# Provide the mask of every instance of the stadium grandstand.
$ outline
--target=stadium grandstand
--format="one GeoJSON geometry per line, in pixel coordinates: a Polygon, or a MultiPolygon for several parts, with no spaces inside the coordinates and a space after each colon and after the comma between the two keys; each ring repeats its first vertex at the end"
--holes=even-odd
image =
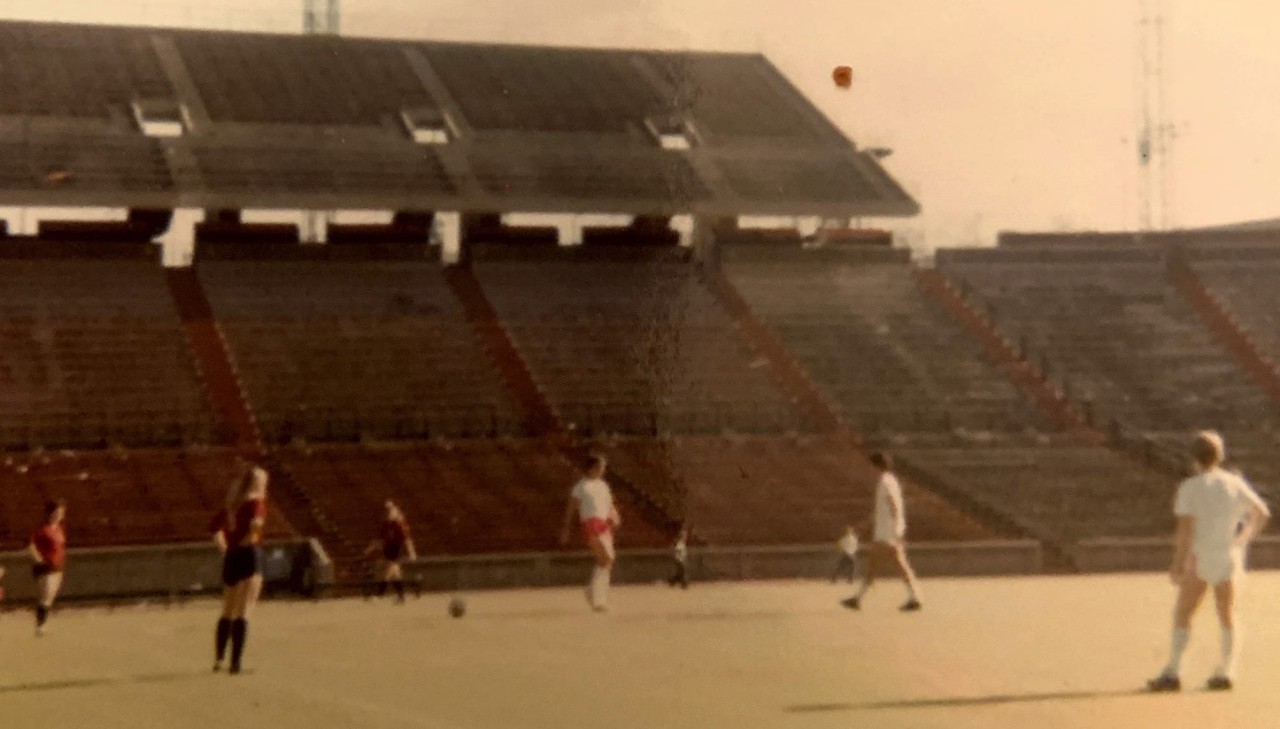
{"type": "Polygon", "coordinates": [[[1265,231],[1206,231],[1149,235],[1005,235],[996,249],[940,251],[936,268],[916,262],[883,231],[850,228],[850,219],[914,215],[920,208],[871,153],[845,137],[760,54],[585,49],[0,22],[0,205],[27,211],[6,221],[0,256],[0,545],[18,547],[42,497],[65,495],[75,514],[75,546],[198,542],[239,451],[255,453],[272,471],[272,533],[318,539],[342,572],[353,570],[389,496],[400,503],[432,558],[556,552],[556,528],[582,452],[605,451],[626,518],[625,547],[665,547],[683,522],[701,547],[724,549],[826,544],[869,512],[874,480],[867,452],[884,447],[900,457],[915,540],[929,544],[1034,543],[1067,570],[1090,541],[1167,536],[1172,483],[1184,466],[1175,448],[1195,428],[1221,429],[1246,474],[1279,475],[1280,340],[1275,337],[1273,279],[1280,279],[1280,235],[1265,231]],[[321,214],[314,230],[260,216],[263,210],[321,214]],[[74,208],[121,211],[114,221],[64,220],[56,211],[74,208]],[[748,225],[761,217],[791,221],[779,229],[748,225]]]}

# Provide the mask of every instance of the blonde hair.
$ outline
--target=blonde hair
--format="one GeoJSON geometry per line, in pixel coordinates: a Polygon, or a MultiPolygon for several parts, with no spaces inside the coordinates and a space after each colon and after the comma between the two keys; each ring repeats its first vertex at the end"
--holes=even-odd
{"type": "Polygon", "coordinates": [[[1197,433],[1193,442],[1192,447],[1194,458],[1197,464],[1207,469],[1221,464],[1225,457],[1225,446],[1222,436],[1215,431],[1205,430],[1197,433]]]}
{"type": "Polygon", "coordinates": [[[237,508],[246,501],[265,497],[267,478],[265,471],[250,461],[241,475],[233,481],[228,490],[225,501],[226,517],[228,528],[234,529],[237,508]]]}

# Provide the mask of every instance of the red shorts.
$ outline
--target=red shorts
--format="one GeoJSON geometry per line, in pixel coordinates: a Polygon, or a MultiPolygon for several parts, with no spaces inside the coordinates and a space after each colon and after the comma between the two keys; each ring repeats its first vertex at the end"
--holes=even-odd
{"type": "Polygon", "coordinates": [[[606,534],[612,531],[612,524],[608,519],[596,517],[583,520],[580,524],[584,537],[589,538],[593,536],[598,536],[606,534]]]}

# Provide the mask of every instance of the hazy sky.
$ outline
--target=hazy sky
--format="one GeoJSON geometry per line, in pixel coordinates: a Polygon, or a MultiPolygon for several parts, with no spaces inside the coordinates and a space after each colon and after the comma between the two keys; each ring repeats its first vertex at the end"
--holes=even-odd
{"type": "MultiPolygon", "coordinates": [[[[859,144],[893,147],[887,166],[923,204],[924,215],[893,227],[925,248],[992,239],[998,229],[1115,229],[1136,225],[1138,204],[1135,132],[1138,119],[1139,0],[898,0],[894,2],[846,0],[343,0],[345,34],[605,46],[697,48],[762,51],[859,144]],[[835,90],[829,72],[837,63],[853,66],[856,82],[849,93],[835,90]]],[[[1172,222],[1192,226],[1280,216],[1280,135],[1270,129],[1280,118],[1280,5],[1254,0],[1166,0],[1167,118],[1178,129],[1170,177],[1172,222]]],[[[0,0],[2,17],[129,23],[182,24],[241,29],[297,30],[303,0],[0,0]]]]}

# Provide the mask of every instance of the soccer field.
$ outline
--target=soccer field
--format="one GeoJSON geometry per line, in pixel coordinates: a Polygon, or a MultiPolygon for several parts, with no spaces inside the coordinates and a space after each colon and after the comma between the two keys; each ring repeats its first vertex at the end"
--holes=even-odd
{"type": "Polygon", "coordinates": [[[925,583],[925,611],[900,615],[901,585],[884,583],[873,591],[858,614],[836,605],[848,589],[803,582],[696,585],[686,593],[662,587],[615,587],[610,614],[589,613],[580,590],[506,591],[469,595],[469,615],[456,621],[446,615],[447,595],[428,595],[403,605],[357,600],[262,604],[252,623],[244,676],[209,673],[215,603],[205,601],[176,608],[83,609],[57,613],[45,638],[33,637],[29,614],[12,612],[0,619],[0,725],[20,727],[397,727],[452,729],[487,727],[1011,727],[1270,727],[1280,711],[1280,623],[1274,617],[1280,574],[1253,574],[1242,598],[1244,644],[1238,688],[1231,694],[1208,694],[1199,688],[1216,663],[1218,635],[1210,604],[1204,605],[1193,630],[1181,696],[1151,696],[1136,691],[1164,662],[1173,589],[1161,575],[932,580],[925,583]]]}

